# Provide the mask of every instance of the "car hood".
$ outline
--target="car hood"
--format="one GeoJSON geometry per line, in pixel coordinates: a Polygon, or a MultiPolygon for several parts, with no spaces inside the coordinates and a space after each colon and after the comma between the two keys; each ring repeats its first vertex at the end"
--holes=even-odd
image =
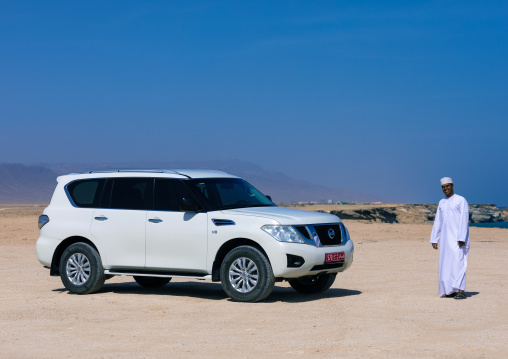
{"type": "Polygon", "coordinates": [[[225,210],[221,211],[223,213],[227,215],[235,215],[254,216],[268,218],[276,221],[283,225],[313,224],[324,223],[336,223],[341,221],[337,216],[331,214],[293,209],[281,207],[253,207],[251,208],[245,208],[225,210]]]}

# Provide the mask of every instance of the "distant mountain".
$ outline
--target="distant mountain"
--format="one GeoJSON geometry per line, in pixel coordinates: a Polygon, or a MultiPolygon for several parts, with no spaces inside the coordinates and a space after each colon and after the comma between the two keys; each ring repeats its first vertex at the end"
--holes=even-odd
{"type": "Polygon", "coordinates": [[[366,202],[382,200],[376,196],[345,189],[333,189],[290,177],[282,173],[265,170],[259,166],[245,161],[233,160],[229,161],[175,161],[167,162],[145,161],[135,161],[120,163],[82,164],[45,164],[45,167],[37,166],[26,166],[19,164],[0,164],[0,203],[16,202],[21,203],[48,203],[56,184],[56,177],[63,174],[84,172],[93,169],[127,169],[131,168],[146,169],[214,169],[224,171],[243,178],[264,193],[271,196],[275,203],[306,202],[315,201],[319,202],[334,201],[359,201],[366,202]]]}
{"type": "Polygon", "coordinates": [[[27,166],[19,164],[0,164],[0,203],[48,203],[56,185],[56,179],[57,175],[51,170],[45,167],[39,166],[27,166]]]}

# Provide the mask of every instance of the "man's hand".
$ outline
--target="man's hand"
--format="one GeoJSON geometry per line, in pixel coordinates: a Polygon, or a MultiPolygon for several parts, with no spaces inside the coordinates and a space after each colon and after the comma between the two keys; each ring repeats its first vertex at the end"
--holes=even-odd
{"type": "Polygon", "coordinates": [[[438,244],[436,243],[432,243],[432,247],[435,249],[438,249],[438,244]]]}
{"type": "Polygon", "coordinates": [[[458,241],[459,248],[460,247],[461,247],[465,246],[465,242],[463,241],[458,241]]]}

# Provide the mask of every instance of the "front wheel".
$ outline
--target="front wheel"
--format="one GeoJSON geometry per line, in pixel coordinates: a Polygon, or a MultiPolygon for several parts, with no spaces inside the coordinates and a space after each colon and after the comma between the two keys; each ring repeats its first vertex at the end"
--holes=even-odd
{"type": "Polygon", "coordinates": [[[274,286],[275,280],[271,266],[265,255],[259,250],[253,247],[247,246],[240,246],[229,252],[224,259],[221,266],[221,280],[223,288],[227,295],[236,301],[245,302],[256,302],[265,299],[271,292],[274,286]]]}
{"type": "Polygon", "coordinates": [[[104,283],[105,279],[104,271],[99,253],[91,246],[85,243],[79,242],[68,247],[64,252],[61,258],[59,270],[62,282],[69,291],[78,294],[88,294],[93,293],[101,289],[104,283]]]}
{"type": "Polygon", "coordinates": [[[334,282],[337,274],[333,274],[323,274],[315,276],[307,276],[294,279],[288,281],[292,288],[301,293],[308,294],[312,294],[324,292],[330,288],[334,282]]]}
{"type": "Polygon", "coordinates": [[[171,279],[170,277],[154,277],[138,276],[134,276],[135,281],[140,285],[145,288],[160,288],[167,284],[171,279]]]}

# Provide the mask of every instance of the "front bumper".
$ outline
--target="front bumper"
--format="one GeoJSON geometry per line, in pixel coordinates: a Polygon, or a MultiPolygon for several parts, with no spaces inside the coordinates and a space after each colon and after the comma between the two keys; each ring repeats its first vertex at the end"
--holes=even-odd
{"type": "Polygon", "coordinates": [[[279,243],[280,249],[272,256],[269,255],[275,278],[281,278],[288,279],[311,275],[315,275],[323,273],[335,273],[342,272],[349,268],[353,262],[354,246],[352,241],[348,240],[345,244],[341,245],[318,247],[311,245],[292,243],[279,243]],[[344,252],[344,261],[336,262],[329,264],[325,263],[325,257],[327,253],[335,253],[338,252],[344,252]],[[296,268],[292,267],[288,267],[288,255],[302,257],[304,261],[303,265],[296,268]]]}

